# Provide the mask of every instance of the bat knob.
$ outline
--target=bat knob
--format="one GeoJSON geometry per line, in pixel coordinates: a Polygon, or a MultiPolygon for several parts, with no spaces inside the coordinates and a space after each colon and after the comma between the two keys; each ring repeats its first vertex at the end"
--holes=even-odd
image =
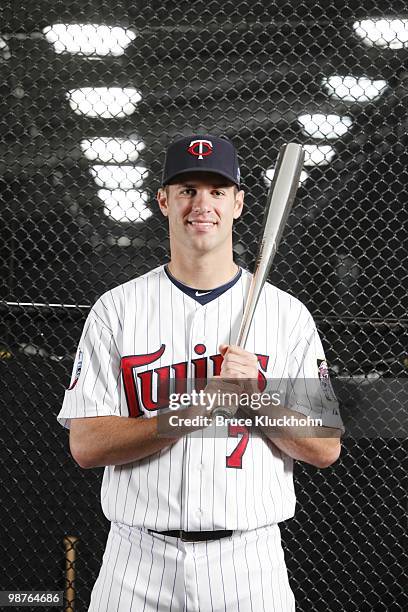
{"type": "Polygon", "coordinates": [[[215,418],[218,417],[222,417],[225,419],[223,420],[228,420],[232,418],[233,417],[233,413],[226,408],[222,407],[215,407],[211,413],[211,416],[215,418]]]}

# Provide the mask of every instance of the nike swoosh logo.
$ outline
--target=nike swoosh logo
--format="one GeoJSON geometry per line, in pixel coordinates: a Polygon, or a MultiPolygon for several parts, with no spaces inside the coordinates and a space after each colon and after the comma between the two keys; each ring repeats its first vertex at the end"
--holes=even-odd
{"type": "Polygon", "coordinates": [[[196,291],[195,294],[197,296],[203,296],[208,294],[212,292],[211,291],[203,292],[196,291]]]}

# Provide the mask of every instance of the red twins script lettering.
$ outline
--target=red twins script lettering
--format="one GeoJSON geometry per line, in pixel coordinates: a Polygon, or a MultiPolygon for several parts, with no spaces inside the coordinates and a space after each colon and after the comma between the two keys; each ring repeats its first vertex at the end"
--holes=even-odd
{"type": "MultiPolygon", "coordinates": [[[[168,365],[135,373],[136,368],[152,364],[160,359],[165,353],[166,345],[163,344],[158,350],[152,353],[122,357],[121,363],[122,378],[130,417],[138,417],[143,415],[143,408],[147,411],[159,410],[167,407],[169,403],[170,385],[170,380],[174,380],[175,387],[174,392],[179,394],[187,392],[187,379],[188,365],[187,361],[168,365]]],[[[210,371],[212,377],[220,374],[223,358],[219,353],[208,357],[202,357],[191,360],[194,381],[197,392],[205,386],[210,371]]],[[[266,388],[266,379],[262,372],[266,372],[269,359],[268,355],[257,355],[259,365],[262,371],[258,372],[258,386],[260,393],[266,388]]]]}

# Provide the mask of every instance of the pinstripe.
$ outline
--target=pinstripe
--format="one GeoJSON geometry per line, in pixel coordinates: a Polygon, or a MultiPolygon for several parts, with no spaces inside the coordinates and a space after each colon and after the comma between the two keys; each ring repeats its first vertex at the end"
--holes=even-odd
{"type": "MultiPolygon", "coordinates": [[[[101,364],[99,361],[99,366],[90,395],[91,397],[94,393],[95,387],[98,381],[101,369],[101,364]]],[[[84,377],[84,385],[83,389],[85,389],[86,380],[92,360],[92,358],[94,351],[95,346],[93,343],[92,351],[89,362],[89,367],[88,367],[84,377]]],[[[102,340],[103,328],[101,328],[99,338],[99,344],[98,353],[101,354],[101,348],[102,340]]],[[[95,406],[96,412],[98,415],[97,400],[95,396],[95,406]]],[[[85,412],[85,396],[83,391],[84,414],[85,412]]],[[[105,390],[106,393],[106,387],[105,390]]]]}
{"type": "Polygon", "coordinates": [[[117,563],[119,557],[120,551],[122,544],[122,539],[119,539],[119,543],[117,551],[116,557],[111,574],[111,579],[109,588],[108,597],[106,601],[106,611],[110,610],[109,609],[109,601],[111,596],[112,590],[112,586],[115,574],[117,563]]]}
{"type": "Polygon", "coordinates": [[[273,567],[274,567],[273,561],[271,557],[270,550],[270,540],[267,536],[265,539],[265,543],[267,551],[271,573],[271,578],[270,576],[271,584],[271,594],[273,602],[273,609],[281,610],[282,608],[282,604],[281,599],[279,593],[279,599],[280,603],[279,607],[276,606],[275,599],[274,577],[273,567]]]}
{"type": "MultiPolygon", "coordinates": [[[[147,486],[147,496],[145,506],[145,510],[144,517],[142,521],[142,524],[146,524],[146,518],[148,511],[149,507],[150,493],[150,488],[151,487],[147,486]]],[[[147,481],[148,479],[150,471],[151,461],[151,455],[146,459],[148,459],[147,477],[147,481]]]]}
{"type": "Polygon", "coordinates": [[[98,300],[98,301],[95,305],[90,312],[90,313],[94,319],[98,324],[101,327],[110,335],[113,342],[115,346],[115,348],[118,354],[120,354],[120,351],[115,338],[113,334],[113,332],[111,328],[105,320],[97,311],[97,307],[99,304],[100,300],[98,300]]]}
{"type": "MultiPolygon", "coordinates": [[[[138,476],[138,485],[136,488],[136,495],[133,512],[131,524],[135,524],[135,515],[140,492],[141,490],[141,471],[139,468],[136,472],[138,476]]],[[[133,473],[133,468],[132,471],[133,473]]]]}
{"type": "Polygon", "coordinates": [[[109,485],[111,477],[111,472],[108,468],[108,470],[105,470],[104,477],[103,476],[104,480],[105,481],[105,478],[107,482],[105,482],[103,482],[103,486],[105,489],[104,495],[102,496],[101,500],[102,504],[107,494],[109,489],[109,485]]]}
{"type": "Polygon", "coordinates": [[[193,542],[192,546],[193,548],[193,559],[194,571],[196,590],[199,608],[200,607],[199,592],[199,586],[197,576],[196,556],[196,546],[193,542]]]}
{"type": "MultiPolygon", "coordinates": [[[[203,482],[202,473],[200,469],[200,483],[199,492],[200,490],[199,497],[199,508],[202,508],[202,490],[203,482]]],[[[204,465],[203,464],[203,448],[204,444],[203,431],[201,431],[201,447],[200,462],[200,466],[204,465]]],[[[202,516],[200,513],[200,532],[202,529],[202,516]]]]}
{"type": "Polygon", "coordinates": [[[115,508],[114,512],[115,518],[115,522],[117,522],[118,518],[117,511],[118,493],[120,488],[123,466],[121,465],[119,466],[117,466],[119,470],[119,475],[118,479],[116,492],[115,499],[115,508]]]}
{"type": "Polygon", "coordinates": [[[132,551],[132,543],[130,539],[130,532],[129,530],[128,535],[129,549],[128,554],[124,568],[119,595],[117,605],[116,612],[119,612],[120,606],[121,596],[122,598],[123,587],[128,567],[129,561],[132,551]]]}
{"type": "MultiPolygon", "coordinates": [[[[159,460],[158,462],[157,460],[157,470],[156,489],[157,507],[156,511],[155,526],[157,529],[157,525],[159,513],[159,508],[160,502],[159,491],[160,471],[160,466],[162,465],[163,461],[159,460]]],[[[159,453],[159,459],[161,459],[162,451],[162,449],[159,453]]]]}
{"type": "Polygon", "coordinates": [[[159,590],[157,600],[156,612],[158,612],[160,599],[160,595],[162,590],[163,582],[163,578],[165,573],[166,561],[166,551],[167,543],[165,540],[164,545],[163,564],[163,568],[161,577],[159,590]]]}
{"type": "Polygon", "coordinates": [[[108,308],[103,301],[102,298],[98,298],[100,299],[98,300],[100,303],[104,308],[107,312],[108,313],[109,313],[109,309],[108,308]]]}
{"type": "Polygon", "coordinates": [[[224,607],[225,612],[226,612],[227,608],[226,599],[225,587],[224,580],[223,571],[222,566],[223,568],[222,548],[221,550],[222,545],[222,541],[220,539],[219,541],[219,564],[221,576],[222,586],[223,595],[224,607]]]}
{"type": "Polygon", "coordinates": [[[123,331],[123,328],[121,318],[118,311],[113,294],[112,289],[110,292],[109,290],[109,295],[113,304],[114,308],[115,311],[117,316],[117,320],[121,330],[123,331]]]}
{"type": "Polygon", "coordinates": [[[215,523],[215,515],[214,517],[215,509],[215,483],[216,479],[215,470],[215,466],[217,465],[216,458],[216,441],[215,436],[213,439],[212,437],[213,452],[213,456],[212,469],[213,473],[212,482],[212,502],[211,506],[212,510],[212,525],[216,524],[215,523]]]}
{"type": "MultiPolygon", "coordinates": [[[[158,309],[159,315],[158,319],[159,337],[162,337],[161,330],[162,317],[161,316],[161,281],[159,276],[156,280],[158,299],[158,309]]],[[[158,460],[157,463],[157,468],[156,491],[157,505],[155,525],[157,529],[157,524],[159,513],[160,502],[159,491],[160,468],[162,461],[158,460]]],[[[159,366],[163,365],[162,364],[162,358],[160,358],[159,366]]],[[[161,450],[158,457],[161,458],[162,452],[161,450]]]]}
{"type": "MultiPolygon", "coordinates": [[[[94,344],[93,342],[91,353],[90,353],[88,366],[86,370],[83,375],[82,388],[83,411],[83,414],[87,413],[86,412],[85,405],[85,384],[87,376],[87,374],[90,368],[92,359],[94,352],[94,344]]],[[[89,325],[87,333],[89,333],[89,325]]]]}
{"type": "Polygon", "coordinates": [[[185,577],[185,573],[183,570],[183,574],[184,590],[184,606],[183,610],[187,612],[187,591],[185,577]]]}
{"type": "Polygon", "coordinates": [[[138,564],[135,577],[134,584],[132,592],[132,597],[131,601],[130,610],[132,610],[133,605],[133,601],[135,594],[135,589],[137,581],[139,575],[140,567],[143,555],[143,552],[141,544],[143,535],[143,531],[140,531],[140,539],[139,543],[140,555],[138,564]]]}
{"type": "Polygon", "coordinates": [[[209,543],[205,542],[206,550],[206,562],[207,566],[208,584],[208,589],[211,605],[211,610],[213,610],[213,604],[212,593],[211,584],[210,569],[208,551],[208,544],[209,543]]]}
{"type": "MultiPolygon", "coordinates": [[[[122,298],[123,312],[122,319],[124,323],[126,321],[127,309],[126,311],[127,306],[127,302],[125,292],[124,286],[123,284],[120,286],[122,290],[122,298]]],[[[121,327],[122,332],[123,331],[123,327],[121,327]]],[[[120,323],[122,324],[121,320],[120,323]]]]}
{"type": "Polygon", "coordinates": [[[96,305],[91,309],[90,314],[90,316],[95,319],[97,319],[98,324],[103,327],[110,333],[112,333],[112,331],[108,325],[107,324],[107,323],[97,311],[96,305]]]}
{"type": "MultiPolygon", "coordinates": [[[[283,609],[283,600],[281,586],[281,582],[280,580],[276,581],[275,579],[275,583],[277,583],[277,587],[279,588],[275,589],[279,592],[279,597],[280,605],[283,609]]],[[[278,557],[279,552],[277,549],[277,545],[276,538],[273,538],[274,555],[276,559],[277,555],[278,557]]],[[[287,598],[285,594],[285,599],[287,603],[287,598]]],[[[273,576],[275,574],[274,570],[273,572],[273,576]]],[[[270,539],[266,540],[269,541],[269,540],[270,539]]]]}
{"type": "Polygon", "coordinates": [[[149,586],[151,577],[151,573],[153,565],[153,549],[155,540],[156,539],[152,538],[152,544],[150,552],[151,554],[151,559],[148,577],[148,580],[147,587],[145,595],[144,600],[143,612],[145,612],[144,611],[146,607],[147,595],[149,591],[149,586]]]}
{"type": "MultiPolygon", "coordinates": [[[[107,562],[105,565],[105,578],[101,581],[99,582],[100,586],[100,596],[98,606],[98,611],[100,610],[101,600],[107,574],[109,563],[110,565],[110,557],[112,552],[113,544],[113,537],[111,537],[110,542],[110,547],[109,549],[107,562]]],[[[101,571],[102,573],[102,568],[101,571]]]]}
{"type": "MultiPolygon", "coordinates": [[[[107,395],[109,389],[108,388],[108,379],[107,377],[106,383],[104,395],[103,394],[102,406],[106,405],[105,404],[106,395],[107,395]]],[[[110,365],[112,358],[112,341],[110,337],[109,352],[109,356],[110,354],[108,368],[108,373],[110,370],[110,365]]]]}
{"type": "Polygon", "coordinates": [[[263,560],[259,554],[258,543],[260,535],[259,532],[256,537],[255,546],[258,561],[258,565],[260,573],[261,586],[262,602],[263,611],[266,612],[265,607],[264,591],[263,576],[263,571],[264,571],[263,567],[264,563],[263,560]]]}
{"type": "MultiPolygon", "coordinates": [[[[307,398],[309,405],[309,411],[312,411],[312,406],[308,393],[306,381],[307,380],[303,379],[303,383],[305,394],[307,398]]],[[[295,361],[297,365],[299,370],[300,370],[301,366],[298,361],[296,357],[294,357],[294,361],[295,361]]],[[[296,405],[299,406],[299,404],[296,405]]],[[[291,381],[292,383],[292,378],[291,381]]],[[[292,387],[293,389],[293,384],[292,387]]]]}
{"type": "Polygon", "coordinates": [[[185,438],[185,445],[186,453],[185,457],[186,467],[184,475],[185,477],[185,488],[184,486],[185,494],[185,507],[186,505],[185,519],[183,516],[183,523],[186,522],[186,530],[192,530],[190,523],[190,513],[189,509],[190,505],[190,501],[192,497],[190,490],[190,480],[192,476],[191,471],[191,462],[190,458],[191,448],[191,435],[187,435],[185,438]]]}
{"type": "MultiPolygon", "coordinates": [[[[186,460],[186,447],[188,436],[186,436],[181,440],[182,444],[183,452],[181,466],[182,470],[181,472],[180,495],[180,523],[179,528],[183,525],[184,517],[184,494],[185,482],[186,460]]],[[[184,316],[184,328],[187,329],[186,322],[185,308],[185,304],[184,293],[182,299],[183,300],[184,316]]],[[[189,355],[190,353],[190,338],[185,344],[189,355]]],[[[172,321],[173,319],[173,299],[171,303],[172,315],[172,321]]],[[[188,372],[188,375],[191,375],[191,372],[188,372]]],[[[190,364],[190,361],[187,362],[190,364]]]]}
{"type": "Polygon", "coordinates": [[[240,607],[239,600],[240,600],[239,596],[239,592],[237,579],[237,575],[235,563],[235,549],[234,551],[235,543],[234,539],[233,537],[232,544],[232,559],[234,571],[235,586],[235,590],[237,599],[237,604],[238,612],[240,612],[240,607]]]}
{"type": "Polygon", "coordinates": [[[246,565],[247,575],[249,590],[250,604],[251,608],[251,612],[253,612],[252,599],[252,593],[251,589],[250,576],[248,563],[247,554],[247,536],[245,533],[244,538],[245,542],[244,549],[244,554],[246,565]]]}
{"type": "Polygon", "coordinates": [[[126,487],[125,494],[122,507],[122,521],[124,524],[125,520],[125,517],[127,501],[129,492],[129,488],[132,476],[132,470],[128,470],[128,479],[126,487]]]}
{"type": "MultiPolygon", "coordinates": [[[[174,357],[174,330],[173,311],[172,307],[173,301],[172,290],[173,292],[173,285],[174,284],[170,283],[170,296],[171,318],[171,341],[172,361],[173,364],[175,360],[174,357]]],[[[169,451],[169,467],[168,472],[167,495],[167,500],[170,500],[171,481],[172,467],[172,463],[173,445],[171,445],[169,451]]],[[[167,504],[167,520],[165,528],[167,530],[169,529],[170,521],[170,507],[169,503],[163,505],[166,506],[167,504]]],[[[160,276],[160,280],[164,285],[166,279],[160,276]]],[[[157,530],[157,520],[155,527],[157,530]]],[[[185,331],[185,326],[183,326],[183,327],[185,331]]]]}
{"type": "Polygon", "coordinates": [[[170,604],[170,612],[171,612],[173,601],[173,600],[175,589],[177,575],[178,563],[178,558],[181,553],[180,549],[179,551],[178,549],[176,555],[175,569],[174,578],[172,588],[170,604]]]}

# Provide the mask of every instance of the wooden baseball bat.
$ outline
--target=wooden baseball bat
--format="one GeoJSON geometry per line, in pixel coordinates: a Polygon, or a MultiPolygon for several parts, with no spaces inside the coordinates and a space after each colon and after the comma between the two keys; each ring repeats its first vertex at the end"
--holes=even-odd
{"type": "MultiPolygon", "coordinates": [[[[304,151],[301,145],[294,143],[290,143],[282,146],[280,150],[273,178],[268,193],[263,228],[262,238],[259,247],[254,270],[236,343],[239,347],[244,348],[262,288],[266,280],[280,242],[286,222],[294,201],[299,182],[304,160],[304,151]]],[[[212,416],[222,416],[226,418],[231,417],[231,413],[226,407],[218,406],[213,409],[212,416]]]]}
{"type": "Polygon", "coordinates": [[[65,558],[66,565],[65,584],[65,612],[73,612],[75,604],[75,584],[76,570],[75,566],[76,558],[76,551],[79,539],[75,536],[64,536],[65,558]]]}

